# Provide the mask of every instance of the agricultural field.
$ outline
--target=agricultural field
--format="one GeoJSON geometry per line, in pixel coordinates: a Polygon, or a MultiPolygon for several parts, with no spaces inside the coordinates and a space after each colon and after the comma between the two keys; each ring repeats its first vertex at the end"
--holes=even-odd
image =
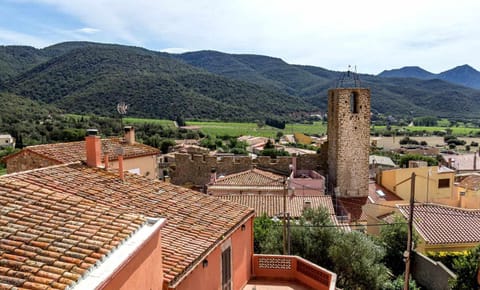
{"type": "MultiPolygon", "coordinates": [[[[387,150],[398,148],[401,146],[399,142],[404,136],[377,137],[376,137],[371,136],[370,141],[376,140],[378,147],[381,147],[387,150]]],[[[427,142],[427,144],[431,146],[442,147],[447,148],[444,141],[443,137],[435,136],[421,136],[417,137],[410,137],[410,139],[416,140],[420,142],[423,141],[427,142]]],[[[458,137],[458,139],[466,141],[466,145],[471,144],[473,140],[475,142],[480,143],[480,137],[458,137]]],[[[463,146],[457,146],[456,151],[461,151],[466,148],[463,146]]],[[[475,151],[479,149],[472,146],[471,151],[475,151]]]]}
{"type": "Polygon", "coordinates": [[[152,119],[135,118],[131,117],[127,117],[123,119],[124,124],[131,124],[129,125],[137,124],[152,123],[160,125],[166,127],[174,127],[174,123],[172,120],[152,119]]]}
{"type": "MultiPolygon", "coordinates": [[[[431,134],[436,131],[442,131],[446,132],[451,129],[452,135],[459,136],[467,136],[471,135],[472,136],[480,134],[480,128],[468,127],[440,127],[438,126],[434,127],[418,126],[404,127],[392,126],[391,129],[393,131],[397,131],[401,133],[408,132],[413,132],[431,134]]],[[[380,133],[386,130],[386,126],[372,126],[372,131],[380,133]]]]}
{"type": "Polygon", "coordinates": [[[203,133],[216,136],[223,135],[238,136],[245,135],[269,137],[274,138],[279,131],[285,134],[292,134],[296,132],[307,134],[326,134],[326,124],[322,124],[322,122],[314,122],[314,124],[287,124],[285,129],[279,129],[268,126],[259,127],[256,123],[236,123],[214,122],[187,121],[186,126],[198,126],[203,133]]]}

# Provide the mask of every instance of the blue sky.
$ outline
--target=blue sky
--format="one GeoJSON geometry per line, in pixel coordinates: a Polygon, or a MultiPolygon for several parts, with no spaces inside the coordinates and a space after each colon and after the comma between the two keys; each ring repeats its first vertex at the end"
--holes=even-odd
{"type": "Polygon", "coordinates": [[[268,55],[281,58],[290,63],[314,65],[334,70],[344,70],[350,65],[357,67],[358,72],[376,74],[383,70],[416,65],[435,73],[466,63],[480,70],[480,38],[479,1],[408,0],[398,1],[365,0],[361,1],[340,0],[336,1],[302,0],[127,0],[0,0],[0,45],[28,45],[40,48],[60,42],[81,40],[132,45],[160,51],[177,52],[208,49],[232,53],[248,53],[268,55]]]}

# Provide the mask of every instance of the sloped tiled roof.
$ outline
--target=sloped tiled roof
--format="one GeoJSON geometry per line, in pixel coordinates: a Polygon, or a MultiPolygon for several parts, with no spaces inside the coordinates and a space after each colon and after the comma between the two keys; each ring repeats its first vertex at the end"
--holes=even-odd
{"type": "Polygon", "coordinates": [[[444,162],[448,164],[449,160],[454,160],[453,167],[460,171],[465,170],[465,171],[480,170],[480,156],[474,156],[478,153],[468,153],[464,154],[441,154],[442,158],[443,158],[444,162]]]}
{"type": "Polygon", "coordinates": [[[472,176],[468,176],[461,181],[459,185],[460,186],[469,190],[478,191],[480,188],[480,176],[476,175],[470,175],[472,176]]]}
{"type": "Polygon", "coordinates": [[[341,209],[342,215],[345,214],[349,214],[351,221],[364,221],[368,220],[366,215],[363,211],[363,205],[365,205],[368,201],[368,196],[364,196],[362,197],[338,197],[337,200],[339,205],[341,209]]]}
{"type": "Polygon", "coordinates": [[[259,169],[254,168],[252,169],[233,174],[222,177],[217,179],[213,186],[273,186],[283,188],[283,176],[259,169]]]}
{"type": "MultiPolygon", "coordinates": [[[[446,244],[469,243],[480,243],[480,210],[473,210],[458,208],[435,204],[416,204],[414,208],[414,217],[413,219],[415,228],[427,244],[446,244]]],[[[400,212],[406,217],[409,215],[409,205],[399,205],[400,212]]]]}
{"type": "MultiPolygon", "coordinates": [[[[60,164],[69,163],[79,161],[86,161],[86,156],[85,141],[79,141],[75,142],[58,143],[28,146],[21,151],[29,151],[54,161],[60,164]]],[[[109,154],[109,160],[117,160],[118,152],[119,148],[123,148],[125,159],[143,156],[156,155],[160,153],[159,149],[144,144],[138,143],[130,145],[125,142],[120,138],[109,138],[101,140],[101,144],[102,152],[101,157],[103,161],[104,154],[109,154]]],[[[16,154],[5,157],[6,159],[10,158],[16,154]]]]}
{"type": "Polygon", "coordinates": [[[80,197],[68,194],[54,188],[47,188],[7,177],[0,179],[0,204],[1,208],[0,223],[0,289],[64,289],[74,284],[104,258],[127,239],[145,223],[145,219],[139,215],[127,214],[118,211],[110,207],[102,206],[80,197]]]}
{"type": "Polygon", "coordinates": [[[131,174],[127,174],[124,183],[119,179],[116,173],[95,168],[91,168],[78,164],[62,165],[8,175],[4,178],[31,183],[43,188],[56,188],[68,193],[94,201],[100,204],[109,205],[117,209],[132,213],[136,213],[151,217],[162,217],[167,219],[167,225],[162,228],[162,245],[164,280],[172,286],[183,279],[187,273],[203,260],[208,253],[228,236],[233,230],[251,217],[255,213],[252,209],[181,187],[131,174]]]}
{"type": "MultiPolygon", "coordinates": [[[[257,217],[265,213],[268,217],[281,216],[283,212],[283,204],[284,200],[283,196],[277,195],[251,194],[236,194],[232,195],[219,196],[219,198],[232,201],[243,205],[255,209],[257,217]]],[[[311,208],[317,208],[324,207],[331,215],[335,215],[331,197],[329,196],[311,196],[307,197],[293,196],[286,198],[287,212],[290,213],[290,216],[296,218],[301,216],[306,202],[310,202],[311,208]]]]}
{"type": "Polygon", "coordinates": [[[375,203],[379,201],[399,201],[403,200],[401,197],[397,196],[397,195],[386,188],[380,185],[373,181],[369,181],[369,197],[368,201],[375,203]]]}

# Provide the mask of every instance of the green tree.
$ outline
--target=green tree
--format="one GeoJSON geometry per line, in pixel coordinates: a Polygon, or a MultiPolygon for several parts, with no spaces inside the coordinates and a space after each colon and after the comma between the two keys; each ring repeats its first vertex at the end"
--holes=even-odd
{"type": "Polygon", "coordinates": [[[282,150],[270,149],[265,149],[260,152],[261,157],[262,156],[269,156],[273,158],[275,158],[278,156],[290,156],[290,154],[286,151],[282,150]]]}
{"type": "MultiPolygon", "coordinates": [[[[404,289],[404,285],[405,279],[404,275],[399,275],[395,280],[385,283],[382,288],[384,290],[402,290],[404,289]]],[[[417,286],[415,281],[411,278],[409,280],[409,289],[412,290],[420,290],[421,288],[417,286]]]]}
{"type": "Polygon", "coordinates": [[[281,223],[274,221],[270,218],[264,213],[262,216],[255,218],[254,223],[254,253],[261,254],[261,253],[268,254],[278,254],[282,253],[283,249],[282,240],[281,223]]]}
{"type": "Polygon", "coordinates": [[[273,143],[272,143],[270,139],[269,138],[264,147],[264,149],[274,149],[275,147],[273,143]]]}
{"type": "Polygon", "coordinates": [[[330,247],[328,252],[330,258],[334,263],[333,270],[337,275],[337,281],[340,287],[347,289],[366,289],[364,290],[382,289],[384,284],[389,281],[388,273],[388,269],[382,262],[384,255],[384,249],[375,243],[371,238],[360,232],[352,231],[354,232],[342,232],[339,238],[330,247]]]}
{"type": "Polygon", "coordinates": [[[451,282],[451,290],[476,290],[480,289],[477,280],[477,274],[479,270],[480,256],[480,245],[471,250],[465,255],[460,256],[454,260],[453,265],[453,269],[457,276],[455,280],[451,282]]]}
{"type": "MultiPolygon", "coordinates": [[[[384,226],[380,229],[379,241],[384,247],[386,251],[385,255],[383,260],[386,265],[392,272],[396,276],[404,273],[405,265],[403,261],[404,257],[403,255],[406,249],[407,243],[408,230],[408,226],[405,219],[399,215],[394,215],[394,221],[390,225],[384,226]]],[[[418,235],[414,233],[413,239],[413,243],[417,244],[418,239],[418,235]]]]}
{"type": "Polygon", "coordinates": [[[410,160],[425,161],[428,163],[428,166],[434,166],[438,164],[438,163],[437,159],[430,157],[417,154],[407,154],[402,156],[401,156],[399,160],[399,166],[402,167],[408,166],[408,163],[410,160]]]}
{"type": "Polygon", "coordinates": [[[175,144],[174,140],[168,139],[164,139],[166,140],[161,141],[160,145],[160,149],[163,154],[164,154],[168,153],[170,148],[174,146],[175,144]]]}
{"type": "MultiPolygon", "coordinates": [[[[303,215],[291,228],[291,254],[300,256],[316,264],[336,272],[338,276],[337,285],[346,289],[381,289],[388,281],[388,269],[382,262],[384,251],[381,245],[377,244],[369,237],[359,232],[344,232],[339,230],[332,224],[329,212],[322,208],[305,210],[303,215]]],[[[255,236],[254,245],[256,253],[277,254],[282,253],[282,223],[273,221],[265,216],[256,219],[254,232],[255,236]]]]}

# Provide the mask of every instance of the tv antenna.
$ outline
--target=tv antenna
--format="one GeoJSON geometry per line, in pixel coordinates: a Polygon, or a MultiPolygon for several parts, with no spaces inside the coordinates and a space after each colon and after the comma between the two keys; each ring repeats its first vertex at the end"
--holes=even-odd
{"type": "Polygon", "coordinates": [[[351,65],[348,65],[348,70],[345,72],[341,73],[338,80],[337,81],[336,86],[337,88],[356,87],[360,87],[361,85],[359,77],[357,73],[357,69],[355,64],[353,71],[351,65]]]}
{"type": "Polygon", "coordinates": [[[118,103],[116,108],[118,113],[119,113],[121,122],[121,131],[123,128],[123,116],[127,114],[128,106],[129,105],[124,102],[123,101],[118,103]]]}

